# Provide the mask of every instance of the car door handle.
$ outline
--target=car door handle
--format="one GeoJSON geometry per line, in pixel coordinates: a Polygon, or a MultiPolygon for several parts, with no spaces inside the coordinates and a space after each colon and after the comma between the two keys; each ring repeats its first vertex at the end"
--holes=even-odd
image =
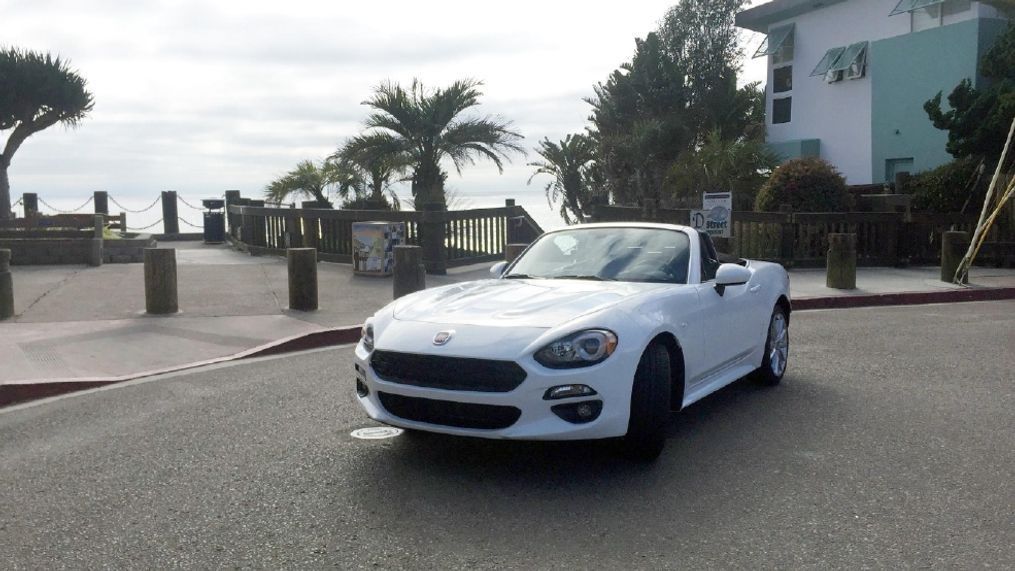
{"type": "Polygon", "coordinates": [[[752,293],[756,293],[762,288],[761,284],[756,284],[758,285],[750,286],[748,290],[752,293]]]}

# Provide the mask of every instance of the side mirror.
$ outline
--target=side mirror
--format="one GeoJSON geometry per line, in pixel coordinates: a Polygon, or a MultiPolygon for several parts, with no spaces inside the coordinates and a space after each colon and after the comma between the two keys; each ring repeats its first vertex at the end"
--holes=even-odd
{"type": "Polygon", "coordinates": [[[490,269],[490,273],[493,278],[497,278],[501,277],[507,267],[508,263],[507,261],[502,261],[493,265],[490,269]]]}
{"type": "Polygon", "coordinates": [[[725,288],[729,286],[734,286],[746,284],[749,280],[752,274],[748,268],[737,264],[729,263],[725,263],[720,265],[716,273],[715,282],[717,291],[719,295],[723,295],[725,288]]]}

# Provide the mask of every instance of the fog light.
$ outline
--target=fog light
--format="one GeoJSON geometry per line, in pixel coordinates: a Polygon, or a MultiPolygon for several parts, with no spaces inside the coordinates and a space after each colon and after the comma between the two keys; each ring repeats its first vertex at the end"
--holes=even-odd
{"type": "Polygon", "coordinates": [[[362,398],[367,396],[370,393],[365,383],[362,380],[358,379],[356,381],[356,391],[358,396],[362,398]]]}
{"type": "Polygon", "coordinates": [[[569,384],[552,387],[545,392],[544,396],[544,400],[553,400],[574,397],[597,395],[596,391],[587,385],[575,384],[569,384]]]}
{"type": "Polygon", "coordinates": [[[551,409],[557,416],[566,421],[577,424],[590,422],[598,418],[602,410],[603,402],[598,400],[580,402],[555,405],[551,409]]]}

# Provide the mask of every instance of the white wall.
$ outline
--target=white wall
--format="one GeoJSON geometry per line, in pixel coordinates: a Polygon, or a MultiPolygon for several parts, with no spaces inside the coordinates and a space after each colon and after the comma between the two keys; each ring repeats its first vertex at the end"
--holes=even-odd
{"type": "MultiPolygon", "coordinates": [[[[874,41],[911,32],[910,14],[888,16],[899,0],[849,0],[806,13],[793,19],[773,24],[770,29],[791,22],[795,23],[793,71],[793,90],[777,96],[792,95],[792,118],[790,123],[772,124],[772,66],[769,62],[766,85],[767,123],[767,139],[770,143],[805,139],[819,139],[821,156],[836,166],[846,178],[848,184],[869,184],[872,176],[871,125],[871,81],[869,77],[828,84],[820,77],[809,76],[828,49],[862,41],[874,41]]],[[[946,18],[945,24],[975,18],[980,11],[975,1],[972,9],[946,18]]],[[[867,65],[878,65],[869,59],[867,65]]]]}

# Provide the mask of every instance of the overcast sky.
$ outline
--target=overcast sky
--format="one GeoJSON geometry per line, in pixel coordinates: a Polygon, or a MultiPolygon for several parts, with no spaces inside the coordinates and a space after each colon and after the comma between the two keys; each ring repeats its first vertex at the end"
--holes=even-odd
{"type": "MultiPolygon", "coordinates": [[[[472,77],[486,82],[480,112],[500,115],[513,121],[529,150],[546,135],[555,140],[584,128],[590,107],[581,100],[634,52],[634,39],[652,31],[674,0],[633,0],[625,2],[553,1],[499,3],[432,1],[317,2],[303,1],[13,0],[0,10],[0,43],[59,54],[85,77],[96,102],[94,112],[75,130],[54,127],[30,137],[15,156],[10,172],[13,196],[34,191],[45,197],[86,198],[93,190],[107,190],[117,196],[153,197],[159,190],[176,189],[189,196],[216,195],[229,188],[242,189],[245,195],[260,194],[265,184],[303,159],[323,159],[346,138],[357,133],[368,110],[360,104],[378,83],[387,79],[407,83],[415,76],[430,85],[443,85],[457,78],[472,77]]],[[[492,166],[479,165],[448,181],[452,187],[468,193],[502,193],[524,187],[531,170],[520,157],[499,176],[492,166]]],[[[764,67],[756,63],[746,68],[749,79],[763,79],[764,67]]],[[[754,49],[762,38],[751,37],[748,46],[754,49]]]]}

